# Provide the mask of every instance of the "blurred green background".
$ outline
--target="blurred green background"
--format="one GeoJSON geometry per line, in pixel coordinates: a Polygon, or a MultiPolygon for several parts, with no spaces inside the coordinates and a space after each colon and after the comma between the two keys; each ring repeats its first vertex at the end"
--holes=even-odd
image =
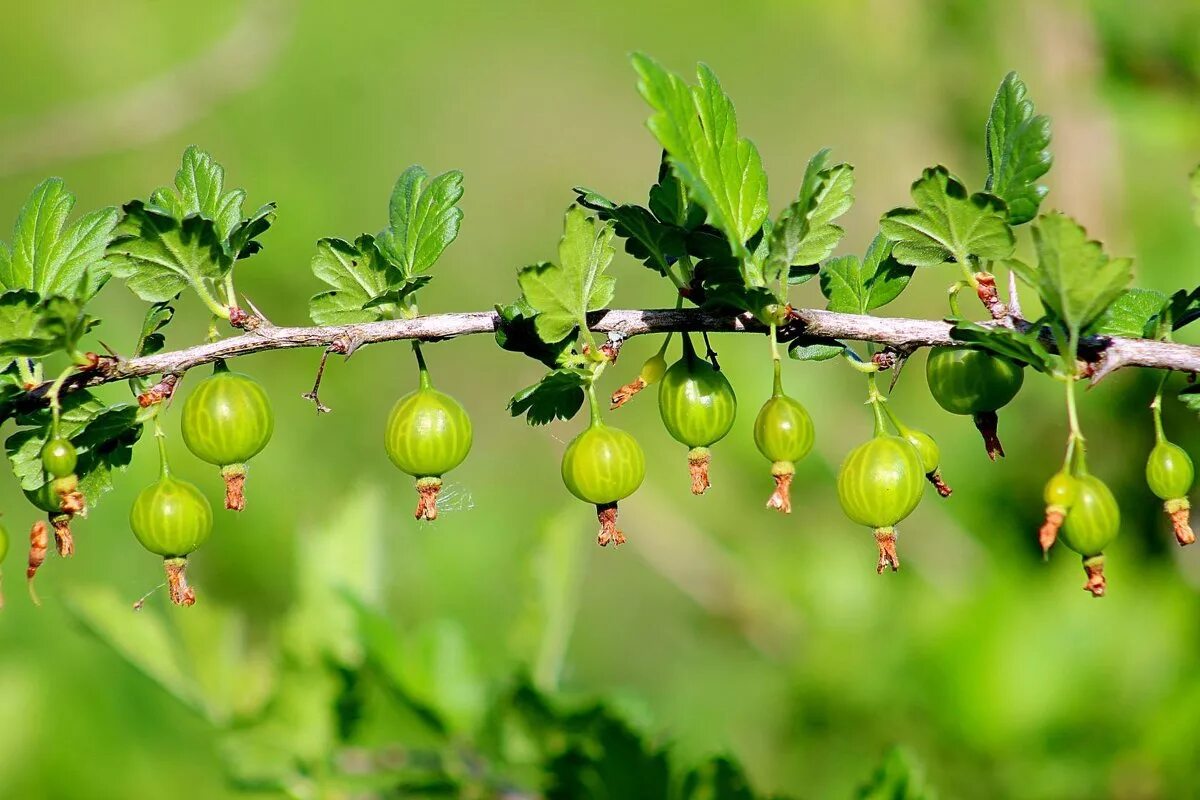
{"type": "MultiPolygon", "coordinates": [[[[1084,594],[1078,559],[1062,551],[1043,565],[1035,541],[1042,482],[1056,467],[1065,426],[1057,386],[1035,374],[1000,421],[1008,459],[991,465],[969,420],[942,414],[922,386],[923,356],[907,369],[893,396],[898,413],[938,437],[953,498],[928,497],[902,528],[903,573],[877,577],[871,535],[840,515],[831,479],[842,455],[871,432],[861,379],[838,362],[788,365],[788,389],[813,411],[819,444],[799,469],[791,518],[764,511],[769,469],[751,444],[752,413],[770,390],[765,343],[729,336],[714,342],[743,405],[732,435],[715,449],[712,492],[699,500],[688,493],[684,450],[664,433],[649,395],[618,413],[649,453],[647,483],[621,507],[629,544],[615,552],[594,547],[594,515],[560,486],[557,458],[580,422],[530,429],[503,410],[510,393],[536,379],[538,366],[479,336],[427,348],[437,384],[463,400],[477,425],[473,457],[450,477],[461,506],[430,526],[413,523],[411,483],[388,464],[380,439],[393,400],[416,384],[408,347],[376,345],[329,367],[321,397],[335,412],[320,419],[299,395],[310,387],[318,353],[293,350],[240,361],[272,391],[278,420],[274,442],[252,465],[247,511],[220,517],[212,543],[191,561],[202,603],[247,613],[246,641],[268,639],[298,595],[297,556],[315,535],[369,525],[380,532],[378,602],[401,632],[435,621],[462,630],[482,674],[500,682],[543,653],[568,692],[611,698],[686,760],[721,751],[738,757],[759,789],[810,798],[847,798],[893,743],[907,747],[943,798],[1194,797],[1200,717],[1200,548],[1179,551],[1141,473],[1150,442],[1153,376],[1122,372],[1082,398],[1093,470],[1109,481],[1123,507],[1122,538],[1109,556],[1110,596],[1098,602],[1084,594]],[[559,591],[557,654],[527,632],[558,563],[576,565],[559,591]]],[[[12,219],[32,186],[48,174],[63,175],[84,209],[122,202],[170,181],[186,144],[206,147],[249,194],[249,207],[275,199],[281,210],[264,252],[239,271],[239,287],[276,323],[304,324],[307,298],[321,288],[307,268],[316,238],[379,230],[393,179],[410,163],[466,172],[463,230],[422,299],[424,311],[477,310],[516,296],[515,267],[553,256],[571,186],[584,184],[617,199],[641,200],[659,161],[626,54],[642,49],[680,72],[702,59],[715,68],[765,159],[776,209],[793,196],[809,154],[824,145],[857,166],[857,199],[840,252],[862,252],[884,210],[903,203],[922,166],[943,162],[979,189],[986,170],[982,128],[995,85],[1016,68],[1055,127],[1048,205],[1076,215],[1114,254],[1135,256],[1139,284],[1168,291],[1196,282],[1200,234],[1193,226],[1185,176],[1200,158],[1200,6],[1190,2],[995,0],[691,3],[244,2],[170,3],[0,2],[0,218],[12,219]]],[[[162,793],[214,799],[228,794],[213,729],[79,625],[69,608],[110,593],[130,603],[160,582],[160,566],[129,535],[126,508],[157,470],[148,435],[131,470],[77,530],[78,557],[42,568],[39,610],[23,596],[21,533],[34,518],[9,473],[0,478],[0,509],[17,542],[6,564],[8,603],[0,619],[0,798],[130,798],[162,793]]],[[[101,338],[118,349],[132,340],[144,306],[115,280],[100,297],[101,338]]],[[[664,282],[621,254],[616,306],[661,307],[673,302],[664,282]]],[[[951,273],[922,272],[891,313],[941,317],[951,273]]],[[[206,319],[189,299],[168,333],[168,347],[200,342],[206,319]]],[[[174,436],[175,469],[219,499],[219,476],[189,456],[174,436]]],[[[1194,418],[1172,401],[1165,420],[1173,439],[1200,453],[1194,418]]],[[[657,342],[631,342],[613,379],[626,381],[657,342]]],[[[821,304],[815,281],[795,293],[796,305],[821,304]]]]}

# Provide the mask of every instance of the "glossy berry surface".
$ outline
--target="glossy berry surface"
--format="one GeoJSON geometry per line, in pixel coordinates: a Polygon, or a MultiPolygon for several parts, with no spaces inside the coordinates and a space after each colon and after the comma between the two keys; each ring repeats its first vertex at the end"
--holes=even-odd
{"type": "Polygon", "coordinates": [[[570,492],[580,500],[598,505],[613,503],[631,495],[642,483],[645,472],[645,462],[643,450],[634,437],[622,430],[608,426],[595,425],[585,430],[569,444],[563,456],[561,467],[562,480],[570,492]]]}
{"type": "Polygon", "coordinates": [[[1157,443],[1151,452],[1146,465],[1146,480],[1152,492],[1162,500],[1174,500],[1186,497],[1192,487],[1194,479],[1194,466],[1189,454],[1179,446],[1166,441],[1157,443]]]}
{"type": "Polygon", "coordinates": [[[775,395],[766,401],[757,415],[754,425],[754,441],[761,454],[772,462],[795,462],[805,457],[812,449],[814,442],[814,427],[811,417],[801,403],[785,395],[775,395]]]}
{"type": "Polygon", "coordinates": [[[659,391],[659,407],[661,419],[669,434],[677,441],[690,447],[707,447],[722,439],[730,430],[735,419],[737,403],[734,391],[727,378],[702,358],[686,355],[670,367],[663,377],[659,391]]]}
{"type": "Polygon", "coordinates": [[[181,429],[185,444],[194,455],[207,463],[222,466],[244,463],[263,450],[272,437],[274,420],[269,398],[261,385],[247,375],[226,371],[218,371],[195,387],[183,405],[181,429]]]}
{"type": "Polygon", "coordinates": [[[77,450],[71,442],[64,438],[55,438],[47,441],[41,452],[41,459],[44,470],[50,475],[56,478],[66,477],[74,473],[78,459],[77,450]]]}
{"type": "Polygon", "coordinates": [[[136,498],[130,512],[130,525],[136,537],[145,549],[165,558],[182,557],[192,553],[206,541],[211,533],[213,518],[210,504],[197,487],[188,482],[166,476],[142,490],[136,498]]]}
{"type": "Polygon", "coordinates": [[[1076,478],[1076,497],[1069,510],[1059,536],[1069,548],[1086,557],[1099,555],[1118,535],[1120,524],[1120,515],[1117,503],[1112,493],[1102,481],[1094,476],[1087,475],[1076,478]]]}
{"type": "Polygon", "coordinates": [[[924,472],[928,474],[937,470],[940,462],[940,450],[933,437],[922,431],[911,429],[905,429],[901,436],[916,449],[920,458],[924,472]]]}
{"type": "Polygon", "coordinates": [[[416,389],[400,398],[388,417],[385,434],[385,448],[390,459],[403,472],[416,477],[438,477],[462,463],[470,451],[473,439],[472,424],[464,408],[451,396],[432,388],[416,389]]]}
{"type": "Polygon", "coordinates": [[[925,472],[918,451],[906,440],[897,436],[878,436],[857,447],[847,456],[838,473],[837,486],[839,500],[847,516],[856,523],[876,528],[890,527],[907,517],[920,502],[925,484],[925,472]]]}
{"type": "Polygon", "coordinates": [[[1048,480],[1043,491],[1043,500],[1046,506],[1062,509],[1070,509],[1074,503],[1078,494],[1078,479],[1066,472],[1058,472],[1048,480]]]}
{"type": "Polygon", "coordinates": [[[950,413],[966,415],[995,411],[1006,405],[1015,397],[1022,385],[1024,377],[1023,368],[1013,361],[984,351],[961,347],[934,347],[929,354],[926,367],[927,381],[931,394],[941,407],[950,413]]]}
{"type": "Polygon", "coordinates": [[[59,513],[61,509],[61,500],[54,487],[54,480],[48,480],[36,490],[26,490],[24,494],[28,501],[38,509],[52,514],[59,513]]]}

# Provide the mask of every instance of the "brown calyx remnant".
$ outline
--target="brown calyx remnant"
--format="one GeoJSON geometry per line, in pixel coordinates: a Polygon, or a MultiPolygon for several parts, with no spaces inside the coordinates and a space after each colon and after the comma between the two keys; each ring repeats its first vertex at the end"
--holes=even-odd
{"type": "Polygon", "coordinates": [[[893,572],[898,571],[900,564],[896,548],[896,532],[893,526],[875,529],[875,536],[879,552],[879,559],[877,567],[877,573],[882,575],[889,566],[893,572]]]}
{"type": "Polygon", "coordinates": [[[775,483],[775,490],[766,503],[766,507],[774,509],[786,514],[791,514],[790,487],[794,473],[794,463],[785,461],[772,463],[772,473],[775,483]]]}
{"type": "Polygon", "coordinates": [[[162,402],[172,397],[178,383],[180,376],[173,374],[167,374],[157,383],[138,395],[137,400],[140,407],[145,408],[162,402]]]}
{"type": "Polygon", "coordinates": [[[1083,564],[1087,577],[1083,588],[1095,597],[1105,596],[1107,584],[1103,569],[1104,563],[1104,555],[1097,555],[1083,560],[1083,564]]]}
{"type": "Polygon", "coordinates": [[[977,283],[977,295],[994,320],[1001,321],[1007,320],[1010,316],[1008,307],[999,297],[994,275],[984,272],[976,272],[975,276],[977,283]]]}
{"type": "Polygon", "coordinates": [[[1043,550],[1044,558],[1048,556],[1048,552],[1055,542],[1059,531],[1065,519],[1066,511],[1060,506],[1047,506],[1044,521],[1038,532],[1039,543],[1043,550]]]}
{"type": "Polygon", "coordinates": [[[625,543],[626,539],[622,532],[617,528],[618,511],[617,502],[597,505],[597,517],[600,524],[600,530],[596,540],[600,546],[605,547],[611,543],[615,547],[625,543]]]}
{"type": "Polygon", "coordinates": [[[175,605],[184,606],[194,605],[196,601],[195,591],[187,582],[186,572],[187,562],[186,558],[169,558],[164,560],[164,566],[166,574],[169,593],[171,600],[175,605]]]}
{"type": "Polygon", "coordinates": [[[236,306],[229,307],[229,321],[231,326],[242,330],[251,331],[260,327],[262,321],[261,318],[236,306]]]}
{"type": "Polygon", "coordinates": [[[973,416],[974,422],[983,438],[988,456],[993,462],[1000,457],[1004,457],[1005,453],[997,432],[998,424],[998,417],[995,411],[979,412],[973,416]]]}
{"type": "Polygon", "coordinates": [[[35,604],[41,605],[33,588],[32,582],[38,570],[46,559],[49,543],[49,532],[46,522],[38,519],[33,525],[30,534],[30,545],[28,554],[27,579],[31,596],[35,604]]]}
{"type": "Polygon", "coordinates": [[[1177,540],[1180,546],[1186,546],[1192,544],[1196,541],[1196,537],[1190,525],[1190,502],[1185,498],[1179,498],[1164,502],[1164,508],[1171,520],[1177,540]]]}
{"type": "Polygon", "coordinates": [[[83,494],[78,490],[76,481],[72,478],[63,478],[56,481],[54,488],[58,495],[60,509],[65,515],[72,516],[84,514],[86,510],[86,500],[83,494]]]}
{"type": "Polygon", "coordinates": [[[691,476],[691,492],[695,495],[703,495],[712,485],[709,478],[708,467],[711,461],[711,454],[705,446],[690,449],[688,456],[689,471],[691,476]]]}
{"type": "Polygon", "coordinates": [[[941,475],[939,470],[936,469],[932,472],[926,474],[927,480],[933,485],[935,489],[941,497],[946,498],[952,494],[953,490],[944,480],[941,475]]]}
{"type": "Polygon", "coordinates": [[[425,477],[417,479],[416,486],[419,495],[414,517],[419,520],[433,521],[438,517],[437,501],[442,485],[441,479],[436,477],[425,477]]]}
{"type": "Polygon", "coordinates": [[[610,400],[610,410],[615,410],[619,408],[631,399],[648,385],[646,381],[639,376],[632,381],[622,386],[612,393],[610,400]]]}
{"type": "Polygon", "coordinates": [[[71,516],[66,514],[52,516],[51,520],[54,530],[54,536],[58,554],[62,557],[71,557],[74,553],[74,545],[73,536],[70,528],[71,516]]]}
{"type": "Polygon", "coordinates": [[[246,468],[244,464],[235,464],[223,467],[221,473],[226,486],[225,505],[227,510],[242,511],[245,507],[244,487],[246,478],[246,468]]]}

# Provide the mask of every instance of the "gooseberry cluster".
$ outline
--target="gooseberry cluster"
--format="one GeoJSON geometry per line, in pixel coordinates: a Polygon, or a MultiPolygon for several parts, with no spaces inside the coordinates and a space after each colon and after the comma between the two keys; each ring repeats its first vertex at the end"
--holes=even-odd
{"type": "MultiPolygon", "coordinates": [[[[865,254],[833,256],[845,230],[836,222],[853,205],[854,169],[821,150],[810,159],[795,199],[771,219],[763,161],[753,143],[739,134],[733,105],[708,67],[699,67],[696,86],[638,54],[639,91],[653,110],[647,124],[663,153],[646,204],[614,202],[589,189],[575,188],[555,261],[529,264],[516,272],[521,296],[490,313],[422,317],[415,299],[460,228],[463,178],[456,170],[433,176],[417,165],[404,171],[393,188],[386,225],[379,233],[318,240],[311,271],[327,287],[308,303],[314,329],[278,329],[235,289],[234,277],[275,221],[274,203],[244,215],[244,191],[224,189],[224,170],[205,152],[189,147],[172,185],[118,208],[101,209],[67,223],[74,200],[58,179],[37,186],[18,218],[13,247],[0,246],[0,423],[12,417],[18,428],[5,445],[28,502],[49,516],[30,527],[27,576],[30,582],[49,552],[51,529],[60,556],[74,553],[71,522],[96,504],[148,425],[158,441],[160,477],[136,496],[128,519],[136,540],[163,560],[172,602],[194,604],[186,560],[212,536],[213,512],[203,491],[171,473],[162,420],[186,371],[213,362],[214,372],[191,388],[179,414],[183,443],[196,458],[221,469],[227,510],[245,509],[247,463],[265,449],[273,434],[272,407],[260,383],[228,368],[221,358],[277,346],[326,345],[309,400],[326,413],[318,394],[327,359],[375,341],[412,338],[418,385],[396,402],[384,425],[384,451],[393,464],[416,481],[418,521],[436,521],[443,477],[466,460],[473,442],[472,421],[459,401],[434,387],[422,343],[493,330],[499,347],[532,357],[548,372],[512,397],[508,410],[535,425],[573,418],[587,403],[589,422],[562,453],[561,478],[571,495],[596,507],[599,545],[624,543],[617,506],[645,480],[646,456],[634,436],[608,423],[597,389],[631,333],[667,334],[633,380],[610,393],[610,413],[656,384],[660,421],[671,438],[685,447],[692,494],[707,494],[714,449],[733,429],[739,403],[708,335],[731,330],[766,333],[773,386],[753,420],[754,445],[770,465],[769,509],[791,514],[798,491],[795,465],[814,448],[815,423],[804,405],[784,391],[783,348],[794,361],[840,360],[865,379],[874,435],[848,453],[836,475],[837,496],[848,519],[874,531],[880,572],[898,569],[897,528],[920,504],[927,481],[942,498],[950,497],[933,436],[900,420],[887,397],[916,348],[929,345],[926,386],[941,409],[974,419],[991,460],[1004,456],[996,413],[1015,399],[1029,371],[1045,374],[1063,385],[1069,435],[1061,467],[1047,483],[1040,545],[1047,554],[1057,540],[1082,556],[1091,594],[1105,593],[1104,552],[1121,528],[1117,500],[1090,470],[1074,392],[1081,379],[1097,381],[1126,362],[1111,354],[1114,342],[1135,339],[1142,348],[1165,342],[1200,315],[1200,288],[1167,294],[1131,287],[1130,261],[1111,257],[1065,214],[1038,212],[1048,189],[1038,182],[1050,168],[1050,129],[1014,72],[1000,83],[986,126],[987,180],[975,193],[943,166],[927,168],[911,188],[913,205],[886,211],[865,254]],[[627,254],[667,282],[676,310],[670,322],[597,340],[593,330],[616,294],[611,267],[619,238],[627,254]],[[915,276],[947,265],[958,271],[948,293],[950,336],[898,336],[899,321],[870,316],[899,296],[915,276]],[[129,356],[85,351],[82,340],[100,322],[87,313],[91,299],[114,278],[150,305],[129,356]],[[212,315],[206,346],[164,354],[165,330],[183,293],[195,294],[212,315]],[[789,293],[816,277],[827,311],[795,309],[789,293]],[[842,340],[819,332],[819,315],[870,322],[842,340]],[[92,389],[127,378],[136,402],[109,402],[92,389]],[[957,300],[963,289],[976,294],[987,314],[985,323],[965,319],[957,300]],[[1018,281],[1037,296],[1040,316],[1021,314],[1018,281]],[[1016,256],[1022,230],[1029,230],[1036,264],[1016,256]],[[221,321],[248,333],[236,340],[221,340],[221,321]],[[1010,276],[1006,298],[997,288],[997,271],[1010,276]],[[678,361],[667,362],[676,334],[680,342],[678,361]]],[[[1156,440],[1145,467],[1148,487],[1163,503],[1180,545],[1193,543],[1188,496],[1195,475],[1189,455],[1164,436],[1162,409],[1167,371],[1151,404],[1156,440]]],[[[1179,397],[1200,411],[1200,392],[1189,386],[1179,397]]],[[[0,561],[8,550],[7,532],[0,527],[0,561]]]]}

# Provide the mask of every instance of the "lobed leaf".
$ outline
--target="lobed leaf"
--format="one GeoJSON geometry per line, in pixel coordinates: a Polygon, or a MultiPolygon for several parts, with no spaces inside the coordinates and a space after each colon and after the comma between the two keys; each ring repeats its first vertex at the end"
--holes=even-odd
{"type": "Polygon", "coordinates": [[[1036,277],[1038,292],[1044,304],[1064,325],[1068,331],[1083,332],[1125,291],[1132,279],[1131,260],[1125,258],[1109,259],[1099,242],[1089,240],[1084,228],[1065,215],[1057,212],[1042,216],[1032,229],[1039,260],[1036,277]]]}
{"type": "Polygon", "coordinates": [[[907,285],[914,271],[914,266],[899,263],[892,254],[894,244],[881,235],[877,235],[869,247],[865,257],[862,262],[854,255],[831,259],[822,266],[820,283],[822,292],[829,301],[828,309],[842,313],[863,314],[887,304],[896,298],[907,285]]]}
{"type": "Polygon", "coordinates": [[[34,292],[18,290],[0,294],[0,369],[6,368],[14,357],[36,358],[63,351],[73,356],[77,355],[79,343],[83,336],[98,324],[98,320],[85,313],[83,301],[56,296],[41,301],[34,292]]]}
{"type": "Polygon", "coordinates": [[[406,278],[427,272],[457,236],[463,215],[457,204],[463,195],[463,174],[456,170],[446,172],[431,179],[422,167],[414,165],[404,171],[395,184],[390,202],[390,223],[378,236],[379,251],[406,278]]]}
{"type": "Polygon", "coordinates": [[[147,310],[132,357],[136,358],[161,351],[165,345],[165,335],[161,332],[173,319],[175,310],[170,301],[165,301],[152,304],[147,310]]]}
{"type": "Polygon", "coordinates": [[[1097,321],[1094,332],[1098,334],[1133,338],[1146,337],[1154,338],[1158,320],[1169,300],[1167,295],[1156,290],[1137,288],[1124,290],[1107,309],[1097,321]]]}
{"type": "Polygon", "coordinates": [[[513,352],[520,352],[541,362],[551,368],[563,366],[574,352],[575,337],[570,334],[557,342],[549,343],[543,341],[537,332],[535,322],[536,312],[523,298],[512,304],[495,306],[498,316],[495,338],[497,343],[502,349],[513,352]]]}
{"type": "Polygon", "coordinates": [[[892,253],[901,263],[917,267],[935,266],[950,260],[966,265],[972,259],[992,260],[1006,258],[1012,254],[1016,239],[1006,219],[1007,210],[1003,200],[988,193],[968,194],[966,187],[943,166],[925,169],[921,178],[912,185],[911,193],[916,207],[892,209],[883,216],[880,223],[882,233],[896,243],[892,253]]]}
{"type": "Polygon", "coordinates": [[[385,260],[379,251],[375,238],[363,233],[353,244],[337,238],[323,238],[317,242],[317,250],[311,262],[311,269],[316,277],[333,288],[313,296],[309,302],[310,316],[315,323],[321,325],[337,325],[370,322],[383,319],[388,311],[387,305],[368,305],[386,294],[394,281],[400,280],[399,270],[385,260]]]}
{"type": "Polygon", "coordinates": [[[635,54],[632,60],[639,77],[639,91],[655,112],[648,121],[648,127],[668,154],[673,169],[690,194],[707,211],[709,221],[725,234],[734,253],[740,256],[746,255],[745,244],[761,227],[768,214],[767,181],[758,151],[750,141],[739,136],[735,110],[729,97],[724,94],[714,73],[704,64],[699,65],[697,71],[699,86],[692,87],[647,56],[635,54]]]}
{"type": "Polygon", "coordinates": [[[559,244],[559,265],[543,262],[521,268],[518,273],[518,281],[528,306],[536,312],[535,323],[537,333],[544,342],[553,343],[568,337],[577,326],[585,325],[587,312],[602,309],[612,300],[616,279],[604,274],[614,255],[612,225],[606,222],[597,228],[594,221],[578,206],[572,205],[565,214],[564,233],[559,244]]]}
{"type": "Polygon", "coordinates": [[[242,219],[242,208],[246,195],[245,190],[237,189],[224,192],[224,169],[210,154],[193,145],[184,150],[181,166],[176,174],[173,187],[164,187],[157,190],[150,197],[150,205],[181,221],[190,216],[200,216],[213,222],[220,240],[227,241],[242,219]]]}
{"type": "Polygon", "coordinates": [[[764,262],[764,279],[769,286],[786,277],[790,284],[796,285],[806,282],[818,272],[810,267],[829,257],[844,234],[844,229],[832,222],[852,207],[854,179],[853,166],[843,163],[825,167],[830,150],[822,149],[812,157],[808,163],[798,198],[781,213],[771,231],[768,255],[764,262]]]}
{"type": "Polygon", "coordinates": [[[1008,221],[1012,226],[1033,220],[1048,191],[1047,187],[1036,182],[1050,170],[1052,159],[1048,149],[1051,137],[1049,119],[1043,115],[1036,115],[1025,84],[1015,72],[1010,72],[1002,81],[993,102],[986,129],[987,154],[989,169],[985,189],[1005,201],[1008,221]]]}
{"type": "Polygon", "coordinates": [[[224,244],[213,221],[197,215],[181,219],[134,199],[123,207],[124,216],[117,228],[116,235],[108,250],[112,273],[125,280],[130,289],[142,299],[154,303],[168,302],[188,288],[203,292],[204,280],[222,279],[232,266],[233,260],[225,251],[224,244]]]}
{"type": "Polygon", "coordinates": [[[627,253],[665,276],[676,261],[687,253],[685,231],[678,226],[660,221],[646,208],[631,204],[616,204],[599,194],[577,186],[575,190],[579,205],[596,212],[601,220],[612,222],[615,235],[625,240],[625,249],[627,253]]]}
{"type": "Polygon", "coordinates": [[[569,420],[581,409],[585,396],[584,390],[591,378],[591,371],[575,368],[560,368],[548,372],[539,382],[517,392],[509,401],[508,408],[513,417],[525,415],[529,424],[534,426],[546,424],[556,419],[569,420]]]}

